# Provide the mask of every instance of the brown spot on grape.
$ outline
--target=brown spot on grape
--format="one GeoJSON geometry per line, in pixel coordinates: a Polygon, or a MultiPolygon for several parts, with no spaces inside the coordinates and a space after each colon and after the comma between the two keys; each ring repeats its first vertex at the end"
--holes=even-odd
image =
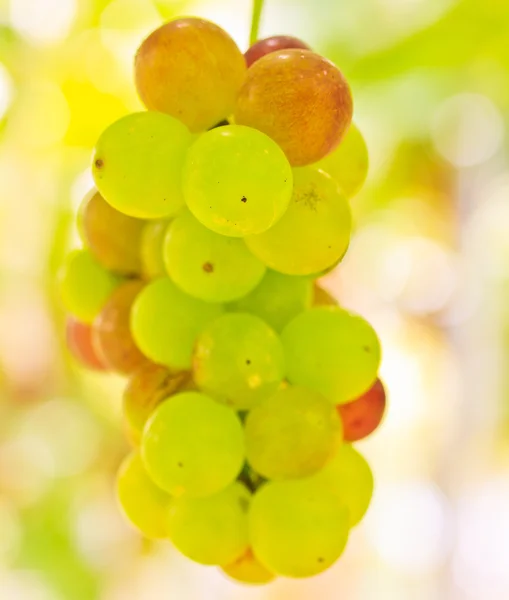
{"type": "Polygon", "coordinates": [[[247,198],[244,196],[241,198],[241,202],[245,203],[247,202],[247,198]]]}
{"type": "Polygon", "coordinates": [[[211,273],[214,271],[214,267],[212,263],[208,262],[207,262],[203,264],[202,269],[207,273],[211,273]]]}
{"type": "Polygon", "coordinates": [[[247,359],[246,362],[247,365],[250,365],[251,363],[250,359],[247,359]]]}
{"type": "Polygon", "coordinates": [[[178,462],[177,465],[180,469],[181,468],[183,467],[183,463],[182,462],[178,462]]]}
{"type": "Polygon", "coordinates": [[[318,557],[318,561],[319,563],[323,563],[324,562],[324,558],[322,557],[318,557]]]}
{"type": "Polygon", "coordinates": [[[95,161],[95,165],[97,169],[101,169],[104,165],[104,161],[102,159],[98,159],[95,161]]]}
{"type": "Polygon", "coordinates": [[[363,345],[363,349],[366,353],[370,353],[371,351],[370,347],[366,345],[364,347],[363,345]]]}
{"type": "Polygon", "coordinates": [[[242,512],[247,512],[249,507],[249,501],[248,499],[244,497],[240,497],[239,500],[239,504],[242,512]]]}

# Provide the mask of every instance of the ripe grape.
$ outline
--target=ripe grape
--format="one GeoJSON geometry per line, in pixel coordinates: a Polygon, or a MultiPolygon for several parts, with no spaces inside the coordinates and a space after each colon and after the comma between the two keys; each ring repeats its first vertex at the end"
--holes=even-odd
{"type": "Polygon", "coordinates": [[[102,266],[111,271],[124,275],[134,275],[139,274],[141,268],[140,255],[140,240],[144,221],[130,217],[121,213],[107,203],[97,191],[93,190],[84,199],[81,205],[78,217],[78,225],[81,237],[83,242],[102,266]]]}
{"type": "Polygon", "coordinates": [[[294,169],[294,188],[292,198],[288,209],[281,219],[269,230],[260,234],[247,237],[246,242],[253,254],[274,270],[291,275],[312,275],[338,262],[348,247],[351,229],[351,214],[349,205],[336,182],[324,172],[309,168],[294,169]]]}
{"type": "Polygon", "coordinates": [[[353,111],[353,102],[349,86],[340,70],[328,60],[308,50],[292,49],[277,51],[264,56],[248,69],[247,76],[238,96],[234,114],[236,123],[257,129],[265,133],[278,143],[293,166],[302,166],[314,163],[330,153],[338,145],[350,124],[353,111]]]}
{"type": "Polygon", "coordinates": [[[68,348],[74,357],[84,366],[92,370],[105,371],[107,367],[102,359],[97,353],[92,343],[92,335],[91,326],[77,320],[69,315],[66,320],[66,343],[68,348]]]}
{"type": "Polygon", "coordinates": [[[244,54],[247,66],[250,67],[255,62],[264,56],[270,53],[282,50],[293,49],[301,49],[310,50],[310,47],[306,43],[299,39],[291,36],[282,35],[278,35],[256,41],[244,54]]]}
{"type": "Polygon", "coordinates": [[[142,274],[145,279],[149,280],[167,275],[163,257],[163,242],[168,226],[168,220],[154,220],[146,222],[142,231],[140,245],[141,269],[142,274]]]}
{"type": "Polygon", "coordinates": [[[130,314],[133,303],[144,286],[143,282],[136,280],[132,280],[121,285],[114,291],[94,321],[92,328],[93,343],[99,354],[110,369],[123,374],[130,374],[146,362],[146,357],[140,352],[133,339],[130,329],[130,314]]]}
{"type": "Polygon", "coordinates": [[[313,306],[337,306],[338,302],[328,291],[315,282],[313,286],[313,306]]]}
{"type": "Polygon", "coordinates": [[[334,494],[312,478],[294,481],[270,482],[261,487],[253,497],[249,517],[249,533],[254,554],[259,561],[272,572],[285,576],[298,578],[312,576],[327,570],[339,557],[345,548],[349,531],[348,511],[338,500],[334,494]]]}
{"type": "Polygon", "coordinates": [[[92,170],[97,188],[106,201],[117,210],[129,216],[147,219],[169,217],[175,214],[183,204],[181,189],[181,173],[187,150],[194,138],[183,124],[170,116],[155,112],[140,112],[128,115],[109,126],[100,137],[94,151],[92,170]]]}
{"type": "Polygon", "coordinates": [[[202,331],[196,343],[193,361],[193,372],[197,385],[217,400],[237,409],[249,409],[262,399],[273,394],[278,388],[285,374],[284,355],[279,337],[266,323],[257,317],[246,313],[228,313],[217,319],[202,331]]]}
{"type": "Polygon", "coordinates": [[[367,176],[369,163],[368,155],[368,151],[365,140],[356,125],[352,123],[340,144],[336,149],[313,166],[324,171],[336,180],[344,192],[347,198],[353,197],[361,188],[367,176]]]}
{"type": "Polygon", "coordinates": [[[338,307],[330,306],[313,308],[301,314],[288,324],[282,334],[282,339],[287,361],[287,377],[291,383],[304,386],[320,392],[334,404],[341,404],[351,401],[370,388],[376,378],[381,356],[380,344],[377,336],[370,324],[360,317],[338,307]]]}
{"type": "Polygon", "coordinates": [[[346,404],[339,405],[337,408],[343,424],[345,441],[352,442],[363,439],[372,433],[380,424],[384,415],[386,404],[386,395],[384,387],[380,379],[377,379],[374,385],[366,392],[361,396],[355,400],[346,404]]]}
{"type": "Polygon", "coordinates": [[[131,329],[134,340],[142,352],[154,362],[163,364],[174,369],[190,369],[193,348],[196,339],[205,326],[224,312],[221,304],[207,303],[192,297],[181,291],[168,277],[157,279],[148,284],[138,296],[132,308],[131,315],[131,329]]]}
{"type": "Polygon", "coordinates": [[[120,283],[121,279],[103,268],[93,256],[89,250],[82,249],[73,251],[67,256],[59,274],[59,292],[64,308],[75,317],[86,324],[90,325],[114,290],[120,283]]]}
{"type": "Polygon", "coordinates": [[[228,305],[229,310],[237,312],[246,312],[251,313],[261,318],[276,331],[280,333],[286,324],[301,312],[311,306],[312,290],[312,283],[309,278],[290,276],[271,270],[267,270],[261,282],[248,295],[228,305]]]}
{"type": "Polygon", "coordinates": [[[219,404],[206,395],[195,392],[183,392],[160,404],[145,425],[141,446],[142,457],[147,471],[156,484],[171,494],[178,497],[184,494],[191,497],[207,496],[218,492],[233,482],[242,469],[245,454],[243,428],[238,416],[230,409],[219,404]]]}
{"type": "Polygon", "coordinates": [[[324,486],[337,497],[338,501],[348,509],[350,527],[357,525],[363,518],[369,506],[373,494],[374,484],[373,475],[367,462],[362,455],[349,444],[342,444],[331,461],[319,472],[310,479],[317,484],[324,486]]]}
{"type": "Polygon", "coordinates": [[[187,371],[179,371],[171,370],[163,366],[147,361],[134,372],[128,382],[123,395],[123,414],[128,426],[131,436],[135,442],[139,443],[145,423],[158,405],[163,401],[189,385],[191,381],[191,374],[187,371]]]}
{"type": "Polygon", "coordinates": [[[135,451],[125,458],[119,470],[117,478],[117,497],[124,514],[131,524],[149,538],[167,538],[166,522],[168,509],[171,503],[171,497],[153,483],[145,471],[139,452],[135,451]]]}
{"type": "Polygon", "coordinates": [[[207,565],[227,565],[235,561],[245,553],[248,547],[248,511],[251,498],[251,494],[244,485],[238,482],[234,482],[227,487],[214,495],[201,498],[177,498],[172,504],[168,513],[167,523],[171,540],[180,552],[196,562],[207,565]]]}
{"type": "Polygon", "coordinates": [[[232,113],[237,95],[246,73],[244,57],[230,36],[221,28],[207,20],[195,18],[182,18],[170,22],[155,30],[143,43],[136,54],[135,63],[135,74],[136,86],[140,97],[148,109],[166,113],[180,120],[194,133],[208,129],[232,113]]]}
{"type": "Polygon", "coordinates": [[[264,264],[250,253],[243,240],[220,235],[203,226],[189,211],[184,211],[172,221],[168,229],[163,248],[165,263],[173,281],[188,294],[209,302],[225,302],[240,298],[250,292],[260,281],[266,270],[264,264]]]}
{"type": "Polygon", "coordinates": [[[268,583],[275,579],[275,575],[263,566],[255,557],[251,549],[233,563],[222,568],[222,571],[229,577],[242,583],[254,585],[260,585],[268,583]]]}
{"type": "Polygon", "coordinates": [[[247,459],[256,472],[272,480],[290,479],[308,476],[322,468],[326,462],[332,456],[342,439],[342,427],[335,408],[328,400],[316,392],[300,387],[290,386],[266,398],[251,410],[245,423],[246,449],[247,459]]]}
{"type": "Polygon", "coordinates": [[[291,168],[284,154],[277,144],[264,134],[251,128],[238,125],[230,125],[210,130],[201,136],[190,148],[183,172],[183,193],[188,206],[196,218],[209,229],[223,235],[238,237],[265,231],[281,217],[287,208],[291,198],[293,177],[291,168]]]}

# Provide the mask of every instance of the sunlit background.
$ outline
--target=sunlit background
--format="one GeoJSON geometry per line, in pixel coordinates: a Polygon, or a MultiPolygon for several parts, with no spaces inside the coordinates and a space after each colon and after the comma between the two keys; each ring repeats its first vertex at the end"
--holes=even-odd
{"type": "Polygon", "coordinates": [[[71,362],[62,344],[62,316],[52,285],[55,270],[74,239],[73,211],[92,183],[87,164],[97,136],[112,120],[139,108],[131,75],[133,52],[147,33],[173,15],[194,14],[217,21],[246,49],[250,18],[250,0],[0,0],[0,599],[11,600],[505,600],[509,597],[509,176],[507,127],[509,102],[509,7],[504,0],[267,0],[261,34],[294,33],[337,63],[353,86],[356,120],[368,142],[371,164],[367,185],[352,202],[357,228],[346,260],[323,284],[347,306],[367,317],[377,328],[384,346],[382,373],[389,390],[390,410],[383,428],[360,446],[373,466],[377,483],[375,497],[365,522],[355,531],[343,559],[327,573],[302,583],[283,579],[263,589],[240,588],[214,570],[197,566],[177,554],[169,545],[145,541],[125,524],[116,507],[111,480],[126,447],[119,426],[120,378],[86,373],[71,362]]]}

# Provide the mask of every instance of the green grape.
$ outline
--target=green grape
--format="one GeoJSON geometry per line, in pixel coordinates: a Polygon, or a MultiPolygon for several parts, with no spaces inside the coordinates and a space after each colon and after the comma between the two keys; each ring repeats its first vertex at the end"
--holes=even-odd
{"type": "Polygon", "coordinates": [[[275,480],[298,478],[310,475],[321,469],[334,453],[342,439],[342,426],[336,410],[327,399],[316,392],[303,388],[290,386],[265,399],[252,409],[248,416],[245,424],[246,450],[247,459],[256,472],[270,479],[275,480]]]}
{"type": "Polygon", "coordinates": [[[228,309],[237,312],[246,312],[251,313],[265,320],[275,331],[280,332],[286,324],[301,312],[310,307],[313,293],[311,279],[303,277],[288,276],[268,269],[265,275],[259,284],[252,292],[240,299],[228,305],[228,309]]]}
{"type": "Polygon", "coordinates": [[[194,138],[183,124],[170,116],[155,112],[140,112],[126,116],[109,126],[100,137],[94,151],[92,171],[97,188],[106,201],[117,210],[129,216],[147,219],[169,217],[175,214],[183,204],[181,189],[181,173],[187,150],[194,138]]]}
{"type": "Polygon", "coordinates": [[[154,362],[163,364],[174,369],[191,369],[192,350],[196,339],[205,326],[223,313],[223,307],[218,304],[207,303],[187,295],[178,288],[168,277],[157,279],[148,284],[136,299],[131,312],[131,329],[134,340],[142,352],[154,362]]]}
{"type": "Polygon", "coordinates": [[[243,428],[238,416],[230,409],[219,404],[204,394],[193,392],[183,392],[160,404],[145,425],[141,446],[142,457],[147,471],[157,485],[177,497],[183,495],[195,497],[207,496],[218,492],[233,482],[242,469],[245,454],[243,428]]]}
{"type": "Polygon", "coordinates": [[[310,275],[319,272],[336,263],[345,253],[349,243],[351,228],[351,214],[349,205],[336,182],[329,176],[321,171],[308,167],[294,170],[294,187],[292,199],[287,212],[271,229],[263,233],[247,237],[246,242],[250,250],[269,267],[277,271],[291,275],[310,275]]]}
{"type": "Polygon", "coordinates": [[[131,438],[136,444],[140,444],[142,432],[146,422],[155,409],[161,402],[190,385],[191,381],[191,374],[187,371],[175,371],[148,361],[133,373],[128,382],[123,395],[123,413],[131,438]]]}
{"type": "Polygon", "coordinates": [[[111,271],[125,275],[138,275],[141,269],[140,254],[140,239],[144,221],[122,214],[107,203],[97,191],[93,190],[84,199],[80,207],[78,218],[78,223],[81,239],[102,266],[111,271]]]}
{"type": "Polygon", "coordinates": [[[145,363],[147,359],[140,351],[134,341],[130,329],[130,316],[133,303],[144,286],[143,282],[135,279],[121,284],[111,295],[95,319],[92,326],[92,338],[94,346],[105,363],[111,370],[128,375],[145,363]]]}
{"type": "Polygon", "coordinates": [[[222,568],[222,571],[229,577],[242,583],[254,585],[260,585],[268,583],[275,579],[275,575],[263,566],[255,557],[250,548],[246,553],[233,563],[222,568]]]}
{"type": "Polygon", "coordinates": [[[185,123],[191,131],[198,132],[208,129],[232,113],[236,97],[245,77],[246,67],[243,55],[229,35],[221,28],[207,20],[195,18],[182,18],[167,23],[156,30],[143,42],[135,57],[135,72],[136,86],[141,99],[149,109],[167,113],[185,123]]]}
{"type": "Polygon", "coordinates": [[[260,281],[266,270],[262,262],[251,254],[243,240],[220,235],[204,227],[189,211],[185,211],[175,218],[168,229],[163,248],[165,263],[173,281],[188,294],[209,302],[223,302],[235,300],[249,293],[260,281]]]}
{"type": "Polygon", "coordinates": [[[338,145],[350,124],[353,111],[352,97],[348,84],[340,70],[328,60],[310,51],[301,49],[287,49],[270,53],[258,60],[248,69],[247,76],[238,96],[234,116],[236,123],[252,127],[265,133],[278,143],[293,166],[302,166],[314,163],[328,154],[338,145]]]}
{"type": "Polygon", "coordinates": [[[196,343],[193,361],[193,375],[198,386],[219,401],[238,409],[249,409],[265,397],[274,393],[278,388],[285,375],[284,356],[283,349],[278,336],[264,321],[252,315],[241,313],[229,313],[217,319],[202,331],[196,343]]]}
{"type": "Polygon", "coordinates": [[[373,476],[370,468],[365,458],[349,444],[342,444],[332,460],[318,473],[311,478],[317,483],[323,485],[338,498],[340,502],[348,509],[350,527],[357,525],[364,516],[368,508],[373,494],[374,484],[373,476]]]}
{"type": "Polygon", "coordinates": [[[349,532],[348,510],[338,501],[337,497],[324,486],[312,479],[303,479],[294,481],[270,482],[259,489],[252,499],[249,517],[249,532],[253,551],[257,559],[269,570],[280,575],[297,578],[309,577],[325,571],[340,557],[346,545],[349,532]]]}
{"type": "Polygon", "coordinates": [[[150,538],[167,538],[167,514],[171,501],[171,497],[153,483],[145,471],[139,452],[135,451],[125,458],[119,470],[117,478],[117,497],[124,514],[131,524],[146,536],[150,538]]]}
{"type": "Polygon", "coordinates": [[[261,132],[251,128],[237,125],[230,125],[213,129],[202,135],[190,148],[183,172],[183,189],[185,200],[192,213],[203,225],[219,234],[236,237],[263,232],[275,224],[286,211],[291,198],[293,177],[290,165],[278,145],[261,132]]]}
{"type": "Polygon", "coordinates": [[[180,552],[196,562],[207,565],[227,565],[235,561],[245,553],[248,547],[248,512],[251,498],[251,494],[243,484],[234,482],[216,494],[201,498],[178,498],[172,504],[168,513],[167,525],[171,540],[180,552]]]}
{"type": "Polygon", "coordinates": [[[334,404],[343,404],[353,400],[369,389],[376,379],[381,357],[380,343],[376,334],[370,324],[360,317],[335,306],[322,306],[313,308],[301,314],[288,324],[282,334],[282,338],[287,362],[287,377],[291,383],[304,386],[320,392],[334,404]]]}
{"type": "Polygon", "coordinates": [[[336,180],[344,192],[347,198],[353,197],[361,188],[364,183],[367,176],[369,163],[368,155],[368,151],[365,140],[356,125],[352,123],[339,146],[332,152],[313,166],[322,170],[327,173],[336,180]]]}
{"type": "Polygon", "coordinates": [[[67,256],[58,276],[59,291],[63,306],[72,315],[84,323],[91,324],[114,290],[120,283],[121,279],[103,268],[93,256],[89,250],[82,249],[73,251],[67,256]]]}
{"type": "Polygon", "coordinates": [[[140,244],[141,270],[142,274],[145,279],[150,280],[167,275],[163,257],[163,242],[168,226],[168,220],[147,221],[142,231],[140,244]]]}

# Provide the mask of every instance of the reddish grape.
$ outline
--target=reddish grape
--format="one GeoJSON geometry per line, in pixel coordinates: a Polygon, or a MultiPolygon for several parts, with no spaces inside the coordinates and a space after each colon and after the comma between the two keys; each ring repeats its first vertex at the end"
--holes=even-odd
{"type": "Polygon", "coordinates": [[[130,331],[130,314],[132,305],[134,301],[144,284],[138,280],[133,280],[125,283],[115,290],[95,320],[92,326],[93,334],[93,343],[99,354],[103,357],[105,362],[112,370],[125,374],[130,374],[139,367],[147,360],[135,344],[130,331]]]}
{"type": "Polygon", "coordinates": [[[111,271],[125,275],[139,274],[141,268],[140,253],[140,244],[141,234],[145,221],[122,214],[107,203],[99,193],[94,190],[85,197],[81,205],[78,217],[78,225],[83,242],[102,266],[111,271]]]}
{"type": "Polygon", "coordinates": [[[173,370],[151,362],[147,362],[132,374],[123,395],[123,412],[131,437],[136,443],[140,443],[143,428],[148,418],[160,403],[179,391],[192,388],[192,380],[190,372],[173,370]]]}
{"type": "Polygon", "coordinates": [[[236,97],[245,77],[246,67],[244,57],[230,36],[221,28],[207,20],[195,18],[182,18],[168,23],[155,30],[141,45],[135,59],[135,76],[138,93],[149,110],[164,112],[180,120],[193,132],[199,132],[212,127],[232,113],[236,97]]]}
{"type": "Polygon", "coordinates": [[[96,352],[92,343],[92,329],[90,325],[81,322],[68,315],[66,322],[66,339],[67,347],[75,358],[84,366],[90,369],[99,370],[106,370],[107,368],[101,358],[96,352]]]}
{"type": "Polygon", "coordinates": [[[281,50],[292,49],[304,49],[309,50],[311,49],[306,43],[299,39],[291,36],[279,35],[259,40],[252,45],[244,54],[247,66],[249,67],[258,60],[267,54],[281,50]]]}
{"type": "Polygon", "coordinates": [[[285,152],[290,163],[294,166],[302,166],[316,162],[328,154],[337,146],[348,129],[352,118],[353,104],[351,92],[347,82],[340,70],[330,61],[308,50],[291,49],[271,53],[258,60],[248,71],[246,80],[239,93],[235,110],[235,123],[249,126],[264,132],[275,140],[285,152]]]}
{"type": "Polygon", "coordinates": [[[363,439],[372,433],[380,424],[384,415],[386,404],[386,393],[383,384],[378,378],[374,385],[366,392],[361,396],[355,400],[346,404],[338,405],[337,410],[343,422],[344,434],[344,440],[347,442],[354,442],[363,439]]]}

